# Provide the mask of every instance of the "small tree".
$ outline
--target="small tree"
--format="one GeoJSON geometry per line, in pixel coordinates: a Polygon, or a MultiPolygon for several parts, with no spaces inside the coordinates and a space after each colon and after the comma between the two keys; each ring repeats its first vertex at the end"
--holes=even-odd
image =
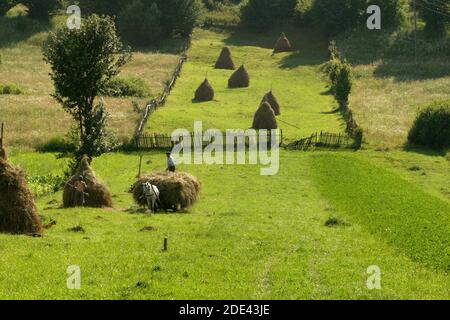
{"type": "Polygon", "coordinates": [[[104,108],[102,103],[95,103],[98,96],[105,88],[108,82],[119,73],[122,67],[131,57],[129,49],[125,48],[117,35],[113,20],[109,17],[101,17],[93,15],[83,21],[81,29],[74,29],[62,28],[50,34],[43,48],[44,59],[51,67],[50,75],[54,83],[55,89],[54,97],[73,118],[77,121],[80,139],[80,145],[77,152],[78,156],[85,154],[93,157],[108,151],[109,145],[106,139],[106,117],[104,108]]]}
{"type": "Polygon", "coordinates": [[[420,15],[425,22],[426,23],[425,28],[426,33],[431,37],[443,37],[446,33],[446,27],[450,22],[449,14],[450,10],[450,1],[444,1],[433,1],[436,2],[432,4],[432,9],[429,9],[430,5],[423,6],[419,6],[418,8],[420,15]]]}

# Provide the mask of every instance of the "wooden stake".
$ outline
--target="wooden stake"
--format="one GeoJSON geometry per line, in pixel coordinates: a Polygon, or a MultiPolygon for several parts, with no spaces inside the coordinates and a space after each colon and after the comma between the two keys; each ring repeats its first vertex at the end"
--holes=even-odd
{"type": "Polygon", "coordinates": [[[0,147],[4,146],[3,145],[4,129],[4,124],[2,121],[1,125],[0,134],[0,147]]]}
{"type": "Polygon", "coordinates": [[[168,238],[164,238],[163,247],[163,251],[167,251],[168,249],[168,238]]]}
{"type": "Polygon", "coordinates": [[[142,162],[143,156],[141,153],[140,157],[139,166],[138,174],[138,178],[139,180],[141,176],[141,172],[142,162]]]}

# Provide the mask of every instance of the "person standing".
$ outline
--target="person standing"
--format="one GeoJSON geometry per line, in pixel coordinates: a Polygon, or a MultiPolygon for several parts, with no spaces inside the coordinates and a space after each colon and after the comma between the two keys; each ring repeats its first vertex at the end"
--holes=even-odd
{"type": "Polygon", "coordinates": [[[170,152],[168,152],[166,153],[167,159],[167,167],[166,171],[173,172],[177,171],[176,170],[175,162],[173,157],[172,156],[170,152]]]}
{"type": "Polygon", "coordinates": [[[81,175],[80,175],[73,185],[73,188],[75,192],[74,206],[76,207],[81,206],[82,208],[85,204],[85,197],[89,195],[86,193],[87,189],[87,185],[85,181],[85,178],[81,175]]]}

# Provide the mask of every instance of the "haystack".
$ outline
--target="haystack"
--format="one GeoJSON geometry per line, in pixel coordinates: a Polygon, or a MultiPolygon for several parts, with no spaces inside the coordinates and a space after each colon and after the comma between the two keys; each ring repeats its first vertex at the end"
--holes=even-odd
{"type": "Polygon", "coordinates": [[[197,101],[212,101],[214,98],[214,90],[213,88],[207,79],[206,78],[196,91],[195,94],[195,98],[193,98],[197,101]]]}
{"type": "Polygon", "coordinates": [[[249,75],[247,71],[244,66],[243,64],[240,68],[233,73],[228,82],[229,89],[230,88],[242,88],[249,87],[250,83],[250,80],[249,75]]]}
{"type": "Polygon", "coordinates": [[[219,57],[217,61],[216,60],[215,68],[218,69],[235,70],[235,65],[233,61],[230,49],[228,47],[224,47],[221,52],[219,57]]]}
{"type": "MultiPolygon", "coordinates": [[[[34,198],[27,184],[22,171],[12,165],[6,160],[6,154],[0,158],[0,232],[15,234],[37,235],[41,235],[43,230],[40,217],[38,216],[34,198]]],[[[5,150],[1,148],[2,152],[5,150]]]]}
{"type": "Polygon", "coordinates": [[[76,173],[66,184],[64,188],[63,199],[63,204],[65,208],[75,207],[80,205],[78,202],[77,192],[74,187],[80,176],[83,176],[87,186],[84,206],[96,208],[108,207],[112,207],[112,198],[111,194],[105,185],[102,184],[97,178],[89,163],[89,157],[84,156],[76,173]]]}
{"type": "Polygon", "coordinates": [[[201,184],[195,177],[189,174],[180,172],[155,172],[141,177],[132,187],[131,192],[136,203],[142,206],[148,205],[142,193],[142,184],[148,182],[158,187],[160,194],[160,205],[162,210],[173,210],[175,211],[188,209],[190,207],[198,200],[201,189],[201,184]]]}
{"type": "Polygon", "coordinates": [[[252,128],[258,130],[264,129],[268,130],[277,129],[278,127],[277,122],[274,111],[273,110],[269,103],[265,102],[263,102],[255,114],[254,117],[252,128]]]}
{"type": "Polygon", "coordinates": [[[292,47],[289,40],[288,39],[284,33],[282,33],[276,44],[274,49],[274,53],[287,52],[288,52],[292,51],[292,47]]]}
{"type": "Polygon", "coordinates": [[[276,116],[277,116],[281,115],[280,106],[277,100],[272,91],[270,91],[264,96],[261,103],[267,102],[268,103],[269,103],[273,110],[276,116]]]}

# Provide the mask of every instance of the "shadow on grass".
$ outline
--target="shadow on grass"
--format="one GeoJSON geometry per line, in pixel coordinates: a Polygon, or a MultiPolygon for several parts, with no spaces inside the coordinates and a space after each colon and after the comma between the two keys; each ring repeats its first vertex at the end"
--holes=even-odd
{"type": "Polygon", "coordinates": [[[416,153],[423,155],[429,156],[440,157],[444,157],[450,152],[450,148],[446,148],[438,150],[432,149],[427,148],[415,145],[407,144],[403,145],[403,150],[407,152],[416,153]]]}
{"type": "Polygon", "coordinates": [[[280,68],[287,69],[293,69],[302,66],[319,65],[327,61],[328,53],[328,43],[325,37],[319,31],[312,29],[297,28],[290,26],[278,27],[268,32],[260,33],[254,33],[241,29],[243,28],[234,29],[230,37],[225,40],[225,45],[238,46],[250,46],[268,49],[273,49],[281,33],[284,32],[289,39],[294,50],[291,54],[284,56],[279,63],[280,68]]]}
{"type": "Polygon", "coordinates": [[[418,80],[435,79],[450,76],[450,63],[445,61],[427,62],[422,62],[414,63],[414,58],[412,58],[407,60],[396,60],[384,61],[374,70],[374,76],[380,78],[393,77],[396,81],[401,82],[418,81],[418,80]]]}
{"type": "Polygon", "coordinates": [[[25,16],[18,16],[14,17],[8,17],[0,18],[0,48],[12,47],[18,43],[25,41],[29,39],[36,34],[50,31],[52,28],[52,22],[48,21],[39,21],[31,19],[25,16]]]}
{"type": "Polygon", "coordinates": [[[183,53],[188,44],[189,40],[188,38],[177,37],[175,38],[163,39],[153,44],[146,46],[131,46],[133,51],[137,51],[145,53],[154,53],[169,54],[173,54],[177,55],[183,53]]]}

